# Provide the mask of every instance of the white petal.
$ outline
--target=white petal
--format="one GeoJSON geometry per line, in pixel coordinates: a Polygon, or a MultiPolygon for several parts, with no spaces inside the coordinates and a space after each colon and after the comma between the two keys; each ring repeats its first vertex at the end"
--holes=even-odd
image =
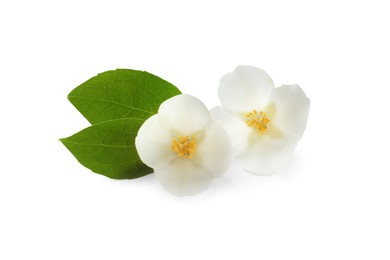
{"type": "Polygon", "coordinates": [[[234,150],[235,155],[239,155],[245,151],[248,147],[249,143],[249,137],[253,130],[252,128],[248,127],[244,120],[238,117],[233,116],[225,111],[220,107],[216,107],[209,111],[212,119],[222,126],[228,134],[231,141],[233,147],[235,151],[234,150]]]}
{"type": "Polygon", "coordinates": [[[233,152],[230,140],[228,135],[224,129],[219,125],[211,120],[205,127],[203,132],[203,136],[199,143],[197,148],[195,160],[199,160],[199,164],[200,163],[214,174],[215,177],[219,177],[228,169],[233,158],[233,152]]]}
{"type": "Polygon", "coordinates": [[[213,173],[206,168],[195,165],[193,160],[189,159],[185,159],[177,158],[165,167],[161,169],[155,171],[156,176],[164,187],[171,193],[178,196],[193,195],[201,192],[208,188],[214,177],[213,173]]]}
{"type": "Polygon", "coordinates": [[[158,112],[160,123],[163,127],[176,131],[183,135],[190,135],[195,133],[203,128],[206,123],[210,120],[210,116],[208,111],[205,105],[198,99],[192,96],[183,94],[171,98],[162,103],[160,107],[158,112]]]}
{"type": "Polygon", "coordinates": [[[271,124],[275,126],[285,134],[293,136],[298,140],[301,138],[305,129],[310,107],[310,100],[306,96],[302,89],[297,85],[283,85],[283,86],[276,88],[272,93],[270,100],[271,104],[275,104],[275,114],[272,119],[271,124]]]}
{"type": "Polygon", "coordinates": [[[263,109],[268,103],[269,98],[274,87],[273,81],[266,72],[260,69],[248,66],[239,66],[232,72],[222,77],[220,84],[218,93],[220,101],[224,109],[231,113],[240,113],[252,111],[254,109],[263,109]]]}
{"type": "Polygon", "coordinates": [[[154,115],[146,120],[141,127],[138,132],[135,142],[136,148],[141,160],[147,165],[155,170],[164,167],[175,157],[174,153],[170,150],[171,140],[169,133],[166,129],[163,129],[159,123],[158,115],[154,115]]]}
{"type": "Polygon", "coordinates": [[[289,138],[272,138],[263,136],[257,140],[257,141],[251,148],[238,158],[241,165],[246,171],[259,175],[269,175],[278,172],[287,166],[291,159],[293,152],[295,149],[297,142],[296,140],[289,138]]]}

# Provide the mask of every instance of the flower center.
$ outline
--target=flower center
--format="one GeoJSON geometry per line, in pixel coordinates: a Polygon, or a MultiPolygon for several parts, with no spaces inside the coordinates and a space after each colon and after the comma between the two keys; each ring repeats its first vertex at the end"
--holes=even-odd
{"type": "Polygon", "coordinates": [[[254,127],[260,134],[264,134],[269,130],[270,126],[270,120],[263,111],[258,112],[255,110],[252,111],[245,116],[247,125],[250,127],[254,127]]]}
{"type": "Polygon", "coordinates": [[[184,136],[180,136],[177,138],[172,139],[171,148],[177,155],[178,157],[186,159],[188,158],[191,159],[195,154],[197,148],[197,144],[195,139],[194,137],[184,136]]]}

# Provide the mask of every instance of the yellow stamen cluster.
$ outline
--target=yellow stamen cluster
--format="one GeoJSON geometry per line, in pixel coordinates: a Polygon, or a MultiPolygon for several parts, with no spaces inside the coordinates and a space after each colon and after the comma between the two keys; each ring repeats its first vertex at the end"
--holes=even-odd
{"type": "Polygon", "coordinates": [[[251,111],[253,112],[248,113],[245,117],[247,118],[246,122],[249,127],[254,127],[260,134],[264,134],[269,130],[270,126],[270,120],[263,111],[258,112],[255,110],[251,111]]]}
{"type": "Polygon", "coordinates": [[[195,138],[187,136],[180,136],[177,138],[172,139],[171,148],[177,155],[178,157],[186,159],[192,159],[195,154],[197,147],[196,141],[195,138]]]}

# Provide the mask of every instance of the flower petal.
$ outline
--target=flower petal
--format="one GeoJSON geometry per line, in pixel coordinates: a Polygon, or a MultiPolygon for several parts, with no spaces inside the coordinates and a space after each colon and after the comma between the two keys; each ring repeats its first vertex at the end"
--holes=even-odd
{"type": "Polygon", "coordinates": [[[203,128],[206,123],[210,120],[210,116],[208,111],[205,105],[198,99],[192,96],[183,94],[171,98],[162,103],[160,107],[158,112],[159,118],[160,123],[164,128],[176,131],[183,135],[190,135],[195,133],[203,128]]]}
{"type": "Polygon", "coordinates": [[[305,129],[310,107],[310,100],[306,96],[302,89],[297,85],[283,85],[283,86],[276,88],[272,93],[270,101],[271,104],[275,104],[276,111],[273,119],[272,120],[272,125],[274,125],[285,134],[290,135],[299,140],[302,136],[305,129]]]}
{"type": "Polygon", "coordinates": [[[237,117],[233,116],[225,111],[220,107],[216,107],[210,110],[210,114],[213,120],[220,124],[227,132],[231,141],[232,145],[235,150],[234,152],[237,156],[247,149],[249,144],[249,137],[252,131],[252,130],[244,121],[237,117]]]}
{"type": "Polygon", "coordinates": [[[199,144],[197,149],[196,156],[195,160],[199,160],[202,165],[213,173],[215,177],[220,177],[228,169],[233,158],[233,152],[230,140],[228,135],[224,129],[219,125],[211,120],[205,127],[202,139],[199,144]]]}
{"type": "Polygon", "coordinates": [[[170,146],[171,138],[168,131],[162,128],[160,124],[159,125],[158,115],[154,115],[145,121],[139,130],[135,142],[136,148],[141,160],[147,165],[155,170],[164,167],[175,157],[174,153],[170,150],[170,146]]]}
{"type": "Polygon", "coordinates": [[[193,195],[201,192],[208,188],[214,177],[213,173],[206,168],[195,165],[191,159],[187,159],[177,158],[165,167],[161,169],[154,171],[157,177],[166,190],[173,194],[178,196],[193,195]]]}
{"type": "Polygon", "coordinates": [[[257,141],[251,148],[238,158],[242,167],[247,171],[259,175],[269,175],[278,172],[287,166],[291,159],[293,153],[296,147],[297,141],[291,138],[274,138],[263,136],[257,139],[257,141]]]}
{"type": "Polygon", "coordinates": [[[222,77],[220,84],[218,93],[220,101],[224,109],[231,113],[240,113],[252,111],[254,109],[261,109],[267,105],[269,98],[274,87],[273,81],[266,72],[260,69],[248,66],[239,66],[232,72],[222,77]]]}

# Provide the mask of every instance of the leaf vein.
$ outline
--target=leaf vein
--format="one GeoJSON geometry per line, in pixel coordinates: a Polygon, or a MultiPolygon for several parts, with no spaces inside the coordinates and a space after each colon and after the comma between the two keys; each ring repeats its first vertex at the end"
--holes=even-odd
{"type": "Polygon", "coordinates": [[[98,102],[102,102],[111,103],[121,106],[134,110],[144,112],[153,115],[154,113],[150,111],[149,111],[134,107],[131,107],[127,105],[111,100],[98,99],[94,99],[86,97],[78,96],[69,96],[72,98],[78,98],[92,101],[98,102]]]}

